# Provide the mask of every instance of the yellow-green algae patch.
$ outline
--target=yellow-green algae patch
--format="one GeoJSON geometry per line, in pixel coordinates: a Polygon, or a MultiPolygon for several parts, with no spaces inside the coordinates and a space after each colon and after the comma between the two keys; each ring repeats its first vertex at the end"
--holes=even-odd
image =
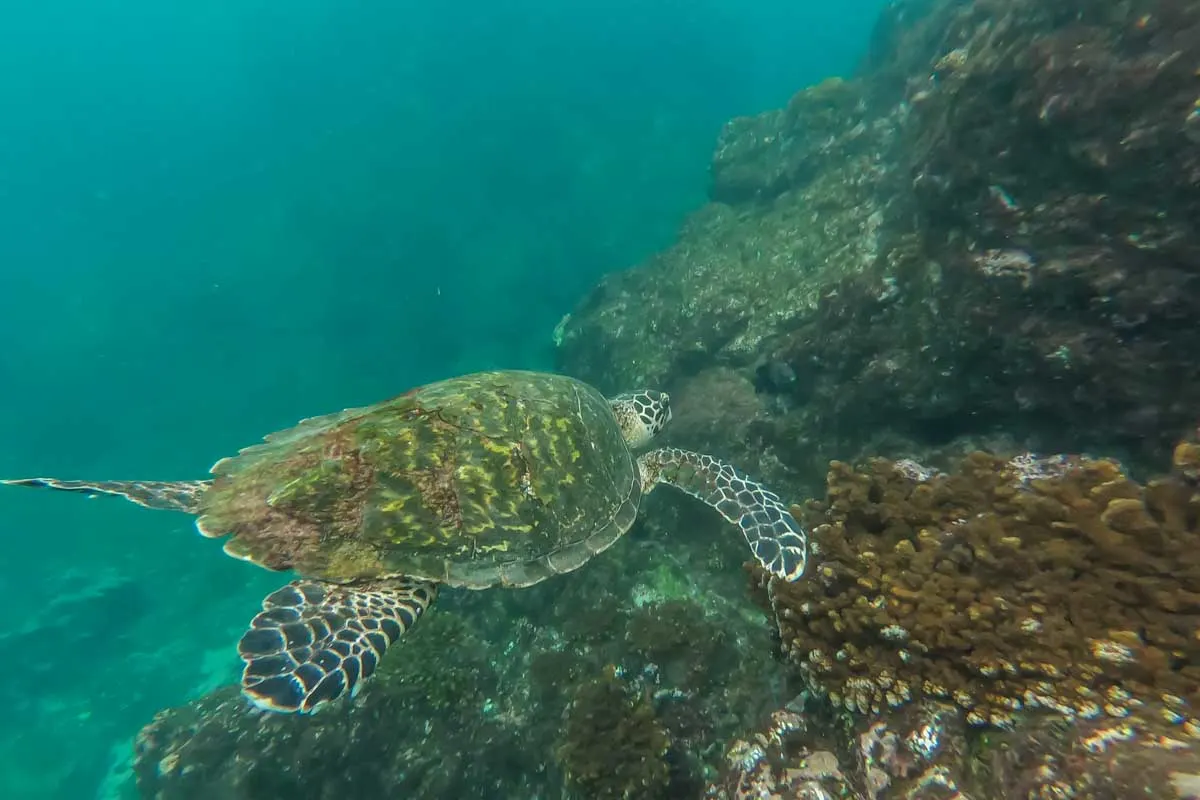
{"type": "Polygon", "coordinates": [[[1121,717],[1149,702],[1192,735],[1200,735],[1200,498],[1188,476],[1188,467],[1200,460],[1200,446],[1185,443],[1175,451],[1176,475],[1141,484],[1126,476],[1115,461],[1082,457],[1039,462],[973,452],[951,473],[921,473],[905,463],[877,459],[857,468],[832,462],[826,499],[793,510],[811,529],[815,563],[805,581],[767,585],[786,654],[813,684],[845,709],[875,714],[923,697],[953,700],[972,724],[1008,727],[1020,709],[1050,709],[1073,717],[1121,717]]]}

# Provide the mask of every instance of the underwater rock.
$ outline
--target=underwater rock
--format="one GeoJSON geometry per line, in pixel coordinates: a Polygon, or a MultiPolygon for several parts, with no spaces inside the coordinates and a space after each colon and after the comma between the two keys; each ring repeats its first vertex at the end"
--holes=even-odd
{"type": "MultiPolygon", "coordinates": [[[[924,79],[909,86],[908,99],[914,110],[906,152],[926,259],[939,263],[942,277],[936,322],[927,313],[922,328],[951,327],[965,341],[944,350],[950,370],[986,349],[995,356],[991,378],[961,392],[960,407],[1003,414],[1003,403],[1017,406],[1024,425],[1058,426],[1099,446],[1132,446],[1157,459],[1189,424],[1200,401],[1200,369],[1192,355],[1198,346],[1200,236],[1193,221],[1200,215],[1200,155],[1195,66],[1200,56],[1200,4],[1190,0],[1079,0],[1050,4],[1031,0],[981,0],[935,14],[943,27],[943,47],[924,79]]],[[[926,278],[914,291],[935,283],[926,278]]]]}
{"type": "Polygon", "coordinates": [[[665,796],[670,772],[666,758],[670,741],[648,698],[632,696],[616,676],[615,669],[608,669],[604,675],[579,687],[565,713],[564,741],[556,752],[567,780],[582,796],[599,800],[619,800],[623,798],[660,798],[665,796]]]}
{"type": "Polygon", "coordinates": [[[858,75],[805,89],[784,109],[729,122],[716,145],[711,202],[686,222],[675,245],[634,270],[608,276],[582,303],[562,329],[558,366],[611,390],[648,383],[672,390],[699,372],[719,366],[743,374],[762,394],[776,454],[801,482],[818,479],[829,459],[877,451],[881,433],[925,447],[1005,429],[1032,448],[1116,452],[1142,466],[1160,461],[1200,409],[1200,247],[1200,119],[1194,70],[1200,59],[1200,4],[1192,0],[900,0],[887,5],[858,75]]]}
{"type": "Polygon", "coordinates": [[[779,663],[773,659],[769,628],[745,595],[744,576],[733,564],[708,570],[700,553],[694,567],[683,559],[692,544],[676,535],[669,546],[682,554],[675,559],[652,538],[625,540],[566,580],[550,581],[516,592],[446,592],[352,702],[340,702],[314,715],[280,715],[255,711],[233,686],[160,712],[138,736],[134,768],[140,796],[166,799],[227,798],[231,800],[338,798],[353,794],[454,799],[473,797],[571,797],[631,796],[695,797],[720,764],[722,744],[774,705],[779,663]]]}
{"type": "Polygon", "coordinates": [[[862,87],[839,78],[831,78],[795,95],[785,109],[730,120],[721,132],[713,158],[710,196],[714,201],[734,204],[751,200],[768,200],[786,191],[800,189],[833,163],[869,154],[871,145],[878,140],[864,128],[872,120],[862,99],[862,87]]]}
{"type": "Polygon", "coordinates": [[[135,745],[134,771],[141,796],[159,798],[227,798],[234,800],[288,798],[334,798],[358,795],[429,797],[531,796],[541,790],[548,769],[539,742],[548,749],[553,727],[525,724],[515,706],[519,699],[498,691],[499,676],[476,632],[454,613],[441,613],[424,620],[406,640],[404,658],[387,660],[363,690],[360,703],[341,705],[313,715],[274,714],[253,709],[235,686],[221,689],[184,706],[162,711],[140,732],[135,745]],[[454,653],[453,660],[439,657],[444,652],[454,653]]]}
{"type": "Polygon", "coordinates": [[[787,329],[790,320],[815,308],[823,287],[837,276],[858,272],[877,259],[882,193],[897,158],[885,155],[896,138],[895,120],[860,107],[857,87],[847,82],[833,81],[800,92],[787,108],[760,118],[741,118],[727,124],[714,159],[714,202],[697,211],[684,225],[677,244],[636,269],[607,276],[561,326],[557,356],[561,366],[603,388],[648,385],[667,386],[713,364],[751,371],[766,341],[787,329]]]}
{"type": "Polygon", "coordinates": [[[1162,716],[1163,708],[1143,708],[1124,719],[1066,719],[1045,713],[1024,717],[1014,729],[1002,731],[966,728],[953,704],[923,702],[889,714],[887,720],[856,718],[823,730],[812,723],[810,715],[787,709],[774,712],[764,729],[728,748],[724,771],[706,788],[705,797],[714,800],[749,800],[755,798],[886,800],[899,797],[908,800],[1012,800],[1016,798],[1089,798],[1093,800],[1186,800],[1200,796],[1200,740],[1183,735],[1162,716]]]}
{"type": "Polygon", "coordinates": [[[91,648],[129,646],[130,631],[144,616],[150,600],[144,587],[130,578],[111,572],[103,572],[95,575],[67,574],[62,576],[62,590],[39,614],[15,618],[15,628],[0,632],[0,644],[6,652],[28,654],[16,661],[6,681],[0,687],[0,699],[8,709],[17,710],[42,699],[18,688],[34,685],[69,685],[91,674],[93,667],[85,658],[53,658],[42,655],[45,641],[64,641],[83,652],[91,648]]]}
{"type": "MultiPolygon", "coordinates": [[[[43,798],[103,796],[99,775],[113,784],[121,782],[121,754],[112,744],[129,739],[128,718],[153,708],[147,698],[149,684],[159,679],[164,659],[146,643],[159,632],[149,613],[160,599],[148,585],[116,571],[83,562],[76,568],[65,568],[48,580],[45,571],[26,576],[42,582],[38,592],[24,592],[21,583],[0,578],[0,590],[8,602],[6,618],[0,624],[0,644],[10,656],[0,688],[0,699],[8,724],[0,727],[0,753],[4,753],[6,763],[0,771],[0,798],[43,798]],[[141,656],[136,663],[111,658],[114,652],[141,656]]],[[[17,570],[19,551],[9,542],[10,567],[17,570]]]]}

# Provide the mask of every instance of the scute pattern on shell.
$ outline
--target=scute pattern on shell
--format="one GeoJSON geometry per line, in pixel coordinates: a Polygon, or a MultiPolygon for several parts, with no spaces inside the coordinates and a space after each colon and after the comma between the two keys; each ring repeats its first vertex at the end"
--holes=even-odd
{"type": "Polygon", "coordinates": [[[294,569],[307,576],[342,582],[398,573],[473,588],[496,584],[525,585],[576,567],[617,539],[634,520],[640,499],[636,467],[606,399],[590,386],[562,375],[502,370],[458,377],[425,386],[376,405],[311,419],[215,465],[213,487],[205,496],[198,523],[205,535],[233,534],[225,548],[231,554],[275,569],[294,569]]]}

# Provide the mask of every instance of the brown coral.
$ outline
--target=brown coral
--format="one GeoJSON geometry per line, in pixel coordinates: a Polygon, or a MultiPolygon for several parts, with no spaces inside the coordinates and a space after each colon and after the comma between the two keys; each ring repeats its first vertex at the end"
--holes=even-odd
{"type": "Polygon", "coordinates": [[[1173,454],[1173,466],[1177,475],[1194,485],[1200,483],[1200,444],[1192,442],[1180,442],[1176,447],[1173,454]]]}
{"type": "Polygon", "coordinates": [[[976,452],[965,458],[955,473],[922,477],[879,458],[857,469],[836,461],[830,467],[827,499],[795,511],[811,527],[816,567],[804,582],[768,584],[785,651],[813,683],[846,709],[876,713],[922,696],[951,699],[964,709],[968,722],[1008,727],[1019,708],[1044,708],[1079,717],[1122,717],[1149,700],[1164,704],[1164,715],[1200,735],[1195,709],[1200,705],[1200,495],[1175,478],[1138,485],[1113,461],[1078,458],[1033,462],[976,452]]]}

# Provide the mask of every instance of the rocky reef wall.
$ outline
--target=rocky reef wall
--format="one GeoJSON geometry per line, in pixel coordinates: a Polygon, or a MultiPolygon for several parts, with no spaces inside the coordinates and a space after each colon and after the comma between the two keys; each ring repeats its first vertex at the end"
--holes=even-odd
{"type": "Polygon", "coordinates": [[[818,489],[829,458],[987,444],[1005,449],[1116,453],[1136,465],[1155,464],[1195,421],[1200,403],[1200,286],[1200,90],[1200,5],[1182,0],[1071,0],[1052,4],[1031,0],[892,2],[881,20],[861,75],[804,89],[783,109],[731,121],[721,135],[712,164],[711,202],[687,221],[676,245],[647,263],[604,280],[558,330],[560,367],[610,389],[648,383],[675,389],[716,368],[753,386],[762,410],[757,423],[765,449],[807,488],[818,489]]]}

